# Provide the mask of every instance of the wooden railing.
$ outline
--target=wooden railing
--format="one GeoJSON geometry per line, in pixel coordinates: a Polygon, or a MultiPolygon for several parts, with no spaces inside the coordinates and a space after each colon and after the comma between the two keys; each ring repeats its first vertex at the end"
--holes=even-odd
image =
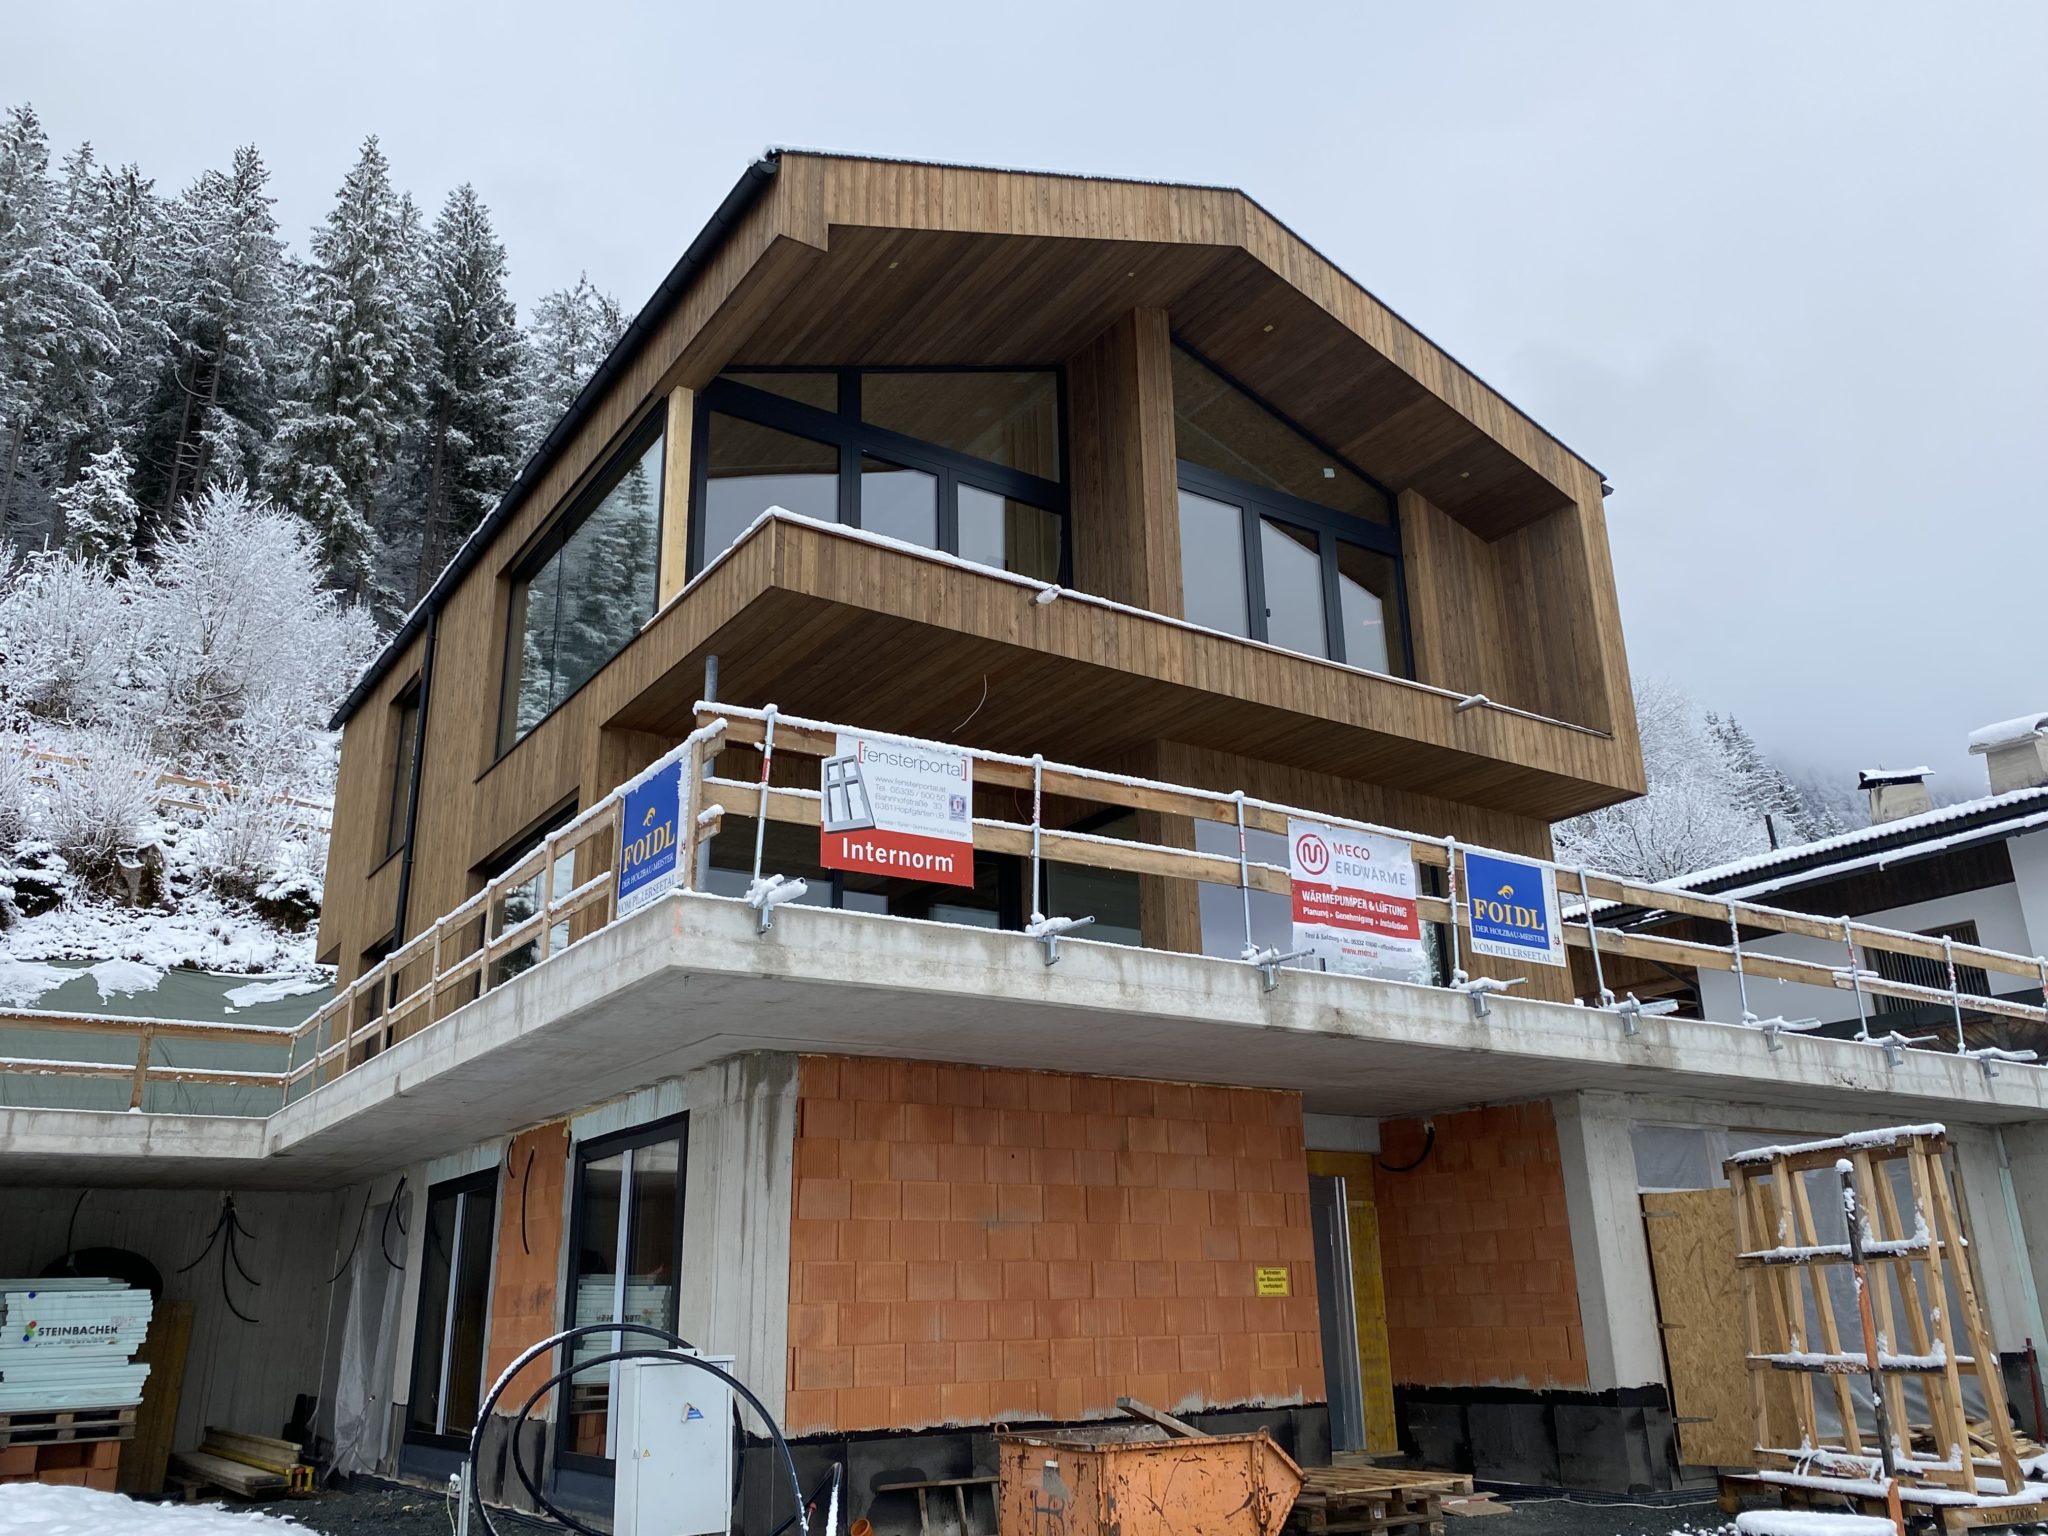
{"type": "MultiPolygon", "coordinates": [[[[132,1077],[135,1105],[149,1081],[213,1082],[278,1087],[284,1101],[318,1088],[614,921],[621,813],[627,794],[659,772],[681,768],[678,867],[683,888],[695,888],[705,846],[728,814],[814,828],[820,824],[821,791],[772,780],[775,759],[835,756],[844,726],[723,705],[698,705],[698,727],[677,747],[541,842],[480,891],[366,971],[294,1030],[110,1019],[71,1020],[31,1013],[0,1015],[0,1023],[140,1034],[135,1066],[0,1058],[0,1072],[132,1077]],[[148,1042],[172,1029],[183,1039],[291,1041],[289,1067],[277,1074],[153,1066],[148,1042]],[[764,772],[753,780],[714,772],[721,751],[759,749],[764,772]]],[[[1860,1000],[1888,997],[2048,1027],[2048,1002],[1962,993],[1953,985],[1958,967],[2048,983],[2048,961],[1843,919],[1827,919],[1554,864],[1548,871],[1566,944],[1585,957],[1591,1004],[1616,1007],[1600,967],[1619,958],[1857,993],[1860,1000]],[[1598,925],[1602,904],[1717,924],[1730,935],[1726,944],[1598,925]],[[1948,968],[1948,989],[1890,980],[1865,965],[1869,950],[1935,961],[1948,968]],[[1841,965],[1760,951],[1757,935],[1783,935],[1840,944],[1841,965]]],[[[1260,860],[1080,831],[1061,825],[1091,810],[1116,809],[1284,835],[1295,818],[1405,842],[1417,866],[1436,871],[1443,893],[1417,896],[1419,918],[1444,929],[1451,945],[1451,985],[1474,989],[1454,957],[1471,955],[1462,856],[1497,851],[1272,801],[938,743],[915,743],[967,755],[978,787],[1016,790],[1031,819],[972,818],[974,850],[1029,859],[1039,863],[1060,863],[1287,896],[1290,871],[1260,860]]]]}
{"type": "Polygon", "coordinates": [[[303,1027],[199,1023],[179,1020],[51,1013],[9,1007],[0,1011],[0,1029],[22,1029],[74,1036],[125,1037],[134,1041],[133,1061],[94,1062],[52,1058],[0,1056],[0,1074],[125,1080],[130,1084],[129,1108],[143,1109],[147,1087],[158,1083],[197,1084],[286,1089],[287,1071],[265,1072],[163,1064],[152,1061],[153,1046],[160,1040],[167,1042],[252,1045],[291,1050],[303,1027]]]}

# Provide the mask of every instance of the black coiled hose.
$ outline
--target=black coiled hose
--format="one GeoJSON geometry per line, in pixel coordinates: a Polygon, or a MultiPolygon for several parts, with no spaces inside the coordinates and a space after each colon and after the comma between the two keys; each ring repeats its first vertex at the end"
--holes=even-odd
{"type": "Polygon", "coordinates": [[[483,1435],[493,1409],[511,1381],[535,1358],[590,1334],[639,1334],[661,1339],[670,1349],[621,1349],[578,1363],[574,1361],[539,1385],[522,1406],[510,1425],[513,1466],[523,1486],[541,1509],[578,1536],[605,1536],[554,1505],[540,1490],[521,1456],[519,1431],[542,1396],[581,1371],[623,1360],[652,1359],[697,1367],[722,1381],[751,1406],[763,1422],[784,1463],[796,1505],[795,1521],[800,1536],[808,1536],[809,1526],[804,1497],[793,1456],[778,1424],[755,1394],[742,1381],[699,1357],[671,1352],[694,1347],[678,1335],[652,1325],[620,1321],[582,1325],[558,1333],[529,1347],[501,1374],[478,1411],[465,1464],[465,1494],[488,1536],[500,1536],[481,1498],[477,1474],[483,1435]]]}

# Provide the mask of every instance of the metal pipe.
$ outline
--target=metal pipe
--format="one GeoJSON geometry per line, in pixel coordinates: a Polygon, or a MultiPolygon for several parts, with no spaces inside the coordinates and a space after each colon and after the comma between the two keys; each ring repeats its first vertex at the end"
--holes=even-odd
{"type": "Polygon", "coordinates": [[[1967,1041],[1960,1000],[1956,968],[1953,956],[1953,938],[1943,934],[1943,947],[1953,1014],[1957,1032],[1957,1050],[1959,1054],[1967,1054],[1967,1041]]]}
{"type": "Polygon", "coordinates": [[[720,658],[716,653],[710,653],[705,658],[702,697],[703,702],[714,703],[718,701],[720,658]]]}
{"type": "Polygon", "coordinates": [[[765,840],[765,830],[769,817],[770,776],[771,772],[777,711],[772,703],[766,709],[759,796],[757,810],[752,879],[755,886],[761,880],[765,840]]]}
{"type": "Polygon", "coordinates": [[[1731,936],[1732,969],[1738,983],[1741,1018],[1746,1023],[1755,1022],[1756,1016],[1750,1008],[1747,994],[1746,975],[1743,964],[1736,902],[1731,898],[1727,903],[1731,936]]]}
{"type": "Polygon", "coordinates": [[[1884,1393],[1877,1331],[1874,1322],[1863,1249],[1861,1208],[1852,1164],[1846,1157],[1835,1164],[1842,1188],[1841,1198],[1848,1235],[1848,1242],[1865,1346],[1868,1386],[1872,1400],[1883,1468],[1888,1482],[1895,1483],[1897,1472],[1896,1456],[1884,1393]]]}
{"type": "Polygon", "coordinates": [[[1861,986],[1860,965],[1853,933],[1853,924],[1849,917],[1845,916],[1842,920],[1844,940],[1848,958],[1848,967],[1856,1002],[1859,1018],[1859,1040],[1867,1042],[1870,1038],[1865,997],[1861,986]]]}
{"type": "Polygon", "coordinates": [[[1592,916],[1587,873],[1584,865],[1577,869],[1578,884],[1587,931],[1589,952],[1596,982],[1596,996],[1600,1006],[1607,1007],[1615,1001],[1614,995],[1605,985],[1603,967],[1597,939],[1597,926],[1592,916]]]}
{"type": "Polygon", "coordinates": [[[1240,868],[1240,883],[1244,933],[1244,956],[1249,957],[1258,952],[1253,936],[1249,881],[1245,813],[1245,794],[1241,789],[1233,792],[1236,816],[1238,861],[1240,868]]]}
{"type": "Polygon", "coordinates": [[[1036,923],[1048,914],[1041,897],[1042,778],[1043,754],[1034,754],[1032,759],[1033,779],[1032,818],[1030,922],[1036,923]]]}
{"type": "Polygon", "coordinates": [[[1458,920],[1457,841],[1452,836],[1445,839],[1449,921],[1448,925],[1451,955],[1450,985],[1457,986],[1465,980],[1458,920]]]}

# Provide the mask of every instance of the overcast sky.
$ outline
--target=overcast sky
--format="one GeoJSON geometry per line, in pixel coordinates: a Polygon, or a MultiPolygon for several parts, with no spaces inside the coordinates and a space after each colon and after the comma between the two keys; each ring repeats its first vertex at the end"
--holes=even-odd
{"type": "Polygon", "coordinates": [[[1975,725],[2048,705],[2048,297],[2047,5],[1275,4],[793,4],[705,7],[495,0],[491,5],[15,5],[0,21],[0,103],[34,102],[59,148],[90,138],[106,160],[136,160],[168,191],[252,141],[270,162],[282,226],[300,250],[366,134],[379,134],[400,182],[431,209],[460,180],[476,183],[508,245],[521,303],[584,272],[637,308],[752,157],[769,143],[1239,185],[1609,475],[1610,525],[1633,665],[1673,677],[1791,761],[1836,769],[1932,762],[1944,796],[1978,791],[1984,768],[1963,746],[1975,725]]]}

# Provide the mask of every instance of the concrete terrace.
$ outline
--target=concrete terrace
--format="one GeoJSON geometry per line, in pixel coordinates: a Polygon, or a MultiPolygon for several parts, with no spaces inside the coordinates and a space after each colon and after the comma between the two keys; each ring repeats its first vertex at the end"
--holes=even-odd
{"type": "Polygon", "coordinates": [[[1301,1091],[1307,1112],[1390,1118],[1588,1090],[1798,1106],[1871,1124],[1932,1120],[1994,1126],[2048,1113],[2048,1069],[2004,1064],[1993,1079],[1979,1063],[1932,1051],[1909,1051],[1895,1068],[1877,1048],[1821,1037],[1784,1036],[1775,1052],[1756,1029],[1708,1021],[1646,1016],[1632,1039],[1612,1011],[1496,996],[1482,1019],[1463,993],[1402,983],[1289,970],[1269,994],[1256,970],[1240,962],[1066,939],[1055,967],[1027,935],[809,907],[781,907],[766,936],[741,901],[681,892],[616,922],[264,1119],[45,1109],[0,1110],[0,1162],[14,1183],[174,1186],[216,1180],[242,1187],[325,1189],[470,1146],[745,1051],[829,1052],[1301,1091]]]}

